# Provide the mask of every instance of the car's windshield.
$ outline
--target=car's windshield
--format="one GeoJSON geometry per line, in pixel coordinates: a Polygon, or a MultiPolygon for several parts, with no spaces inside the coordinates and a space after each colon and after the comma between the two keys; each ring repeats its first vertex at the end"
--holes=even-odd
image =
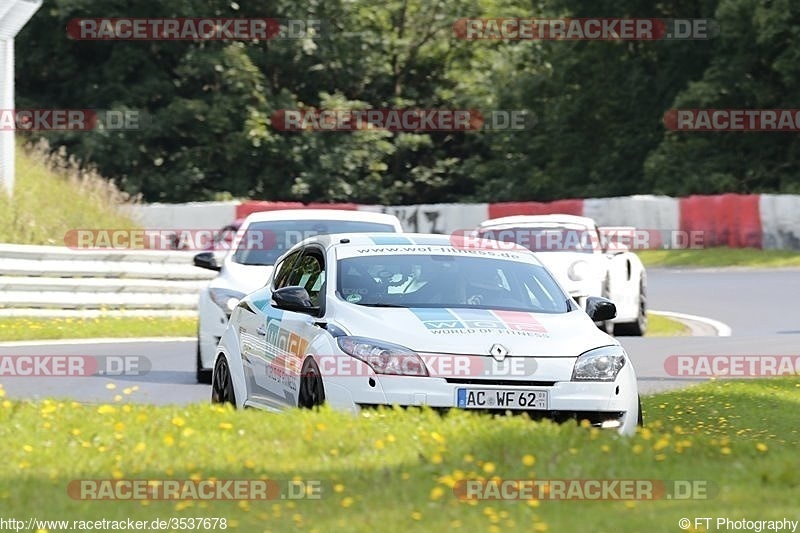
{"type": "Polygon", "coordinates": [[[396,232],[394,226],[387,224],[372,222],[345,220],[283,220],[273,221],[254,222],[249,225],[248,229],[239,236],[240,241],[232,258],[233,262],[248,265],[262,265],[271,266],[287,250],[304,239],[320,234],[375,232],[396,232]]]}
{"type": "Polygon", "coordinates": [[[565,313],[571,309],[567,296],[543,267],[532,263],[492,258],[443,255],[372,255],[340,259],[337,268],[338,273],[337,292],[339,297],[353,304],[380,307],[471,308],[509,310],[543,313],[565,313]]]}
{"type": "Polygon", "coordinates": [[[557,225],[528,226],[524,227],[512,227],[500,229],[484,229],[479,231],[480,237],[505,242],[515,242],[535,252],[566,251],[586,253],[592,253],[598,246],[597,234],[591,229],[579,224],[561,224],[557,225]]]}

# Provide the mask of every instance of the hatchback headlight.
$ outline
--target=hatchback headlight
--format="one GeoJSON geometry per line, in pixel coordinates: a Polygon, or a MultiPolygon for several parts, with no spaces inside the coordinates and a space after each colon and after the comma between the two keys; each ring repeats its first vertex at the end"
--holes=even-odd
{"type": "Polygon", "coordinates": [[[378,374],[401,375],[410,376],[429,376],[428,371],[424,363],[417,353],[405,347],[368,338],[351,336],[342,336],[337,338],[338,345],[345,353],[362,361],[372,368],[378,374]]]}
{"type": "Polygon", "coordinates": [[[573,381],[614,381],[626,362],[627,354],[621,346],[607,346],[588,351],[582,354],[578,357],[574,367],[572,378],[573,381]]]}

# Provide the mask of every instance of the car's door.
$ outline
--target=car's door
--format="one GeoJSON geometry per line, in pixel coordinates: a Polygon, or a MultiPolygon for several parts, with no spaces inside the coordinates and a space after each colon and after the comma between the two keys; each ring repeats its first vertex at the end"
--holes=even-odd
{"type": "MultiPolygon", "coordinates": [[[[276,402],[280,405],[297,405],[301,366],[311,340],[320,332],[320,328],[314,324],[318,318],[309,314],[278,309],[271,300],[264,307],[264,320],[258,333],[263,333],[263,352],[252,358],[252,370],[255,385],[259,388],[263,397],[261,401],[267,403],[276,402]]],[[[325,266],[322,248],[312,245],[304,248],[298,258],[292,263],[290,271],[283,270],[277,271],[273,286],[274,290],[290,286],[303,286],[307,291],[315,308],[324,304],[325,266]]]]}
{"type": "Polygon", "coordinates": [[[312,306],[319,309],[318,313],[313,314],[289,311],[282,311],[279,331],[277,331],[277,346],[284,367],[282,383],[282,394],[287,400],[291,398],[293,405],[297,405],[302,365],[308,351],[308,346],[323,331],[318,324],[320,317],[324,315],[325,303],[325,289],[327,276],[325,258],[323,249],[315,244],[304,247],[303,254],[294,267],[286,286],[303,286],[309,294],[312,306]]]}
{"type": "Polygon", "coordinates": [[[287,285],[294,266],[303,254],[299,249],[277,264],[271,282],[248,297],[251,306],[244,306],[239,323],[239,335],[248,402],[255,403],[262,407],[274,409],[287,406],[287,402],[282,392],[283,387],[275,381],[275,373],[267,372],[275,366],[284,364],[280,361],[276,361],[276,349],[269,343],[276,342],[275,335],[270,335],[270,329],[274,330],[279,327],[282,312],[271,305],[272,290],[287,285]]]}

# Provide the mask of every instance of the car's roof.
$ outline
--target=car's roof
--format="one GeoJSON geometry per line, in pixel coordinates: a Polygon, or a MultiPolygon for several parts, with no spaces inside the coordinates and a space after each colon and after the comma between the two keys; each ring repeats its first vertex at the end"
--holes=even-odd
{"type": "Polygon", "coordinates": [[[510,216],[487,220],[479,224],[481,229],[489,227],[502,226],[525,226],[545,223],[550,224],[575,224],[585,226],[590,228],[595,226],[595,222],[592,218],[574,215],[562,214],[549,214],[547,215],[520,215],[510,216]]]}
{"type": "MultiPolygon", "coordinates": [[[[374,233],[351,233],[327,234],[310,237],[303,242],[304,244],[317,243],[326,249],[333,248],[365,248],[374,249],[377,253],[383,246],[389,251],[398,251],[404,247],[412,248],[416,247],[437,246],[449,248],[498,249],[495,241],[489,241],[475,237],[467,237],[460,235],[452,235],[417,233],[399,233],[397,234],[372,232],[374,233]]],[[[502,251],[515,251],[531,253],[526,247],[513,243],[503,243],[502,251]]],[[[430,253],[421,249],[419,253],[430,253]]]]}
{"type": "Polygon", "coordinates": [[[282,210],[277,210],[257,212],[248,215],[241,225],[246,226],[254,222],[297,220],[345,220],[380,223],[395,226],[400,224],[399,220],[396,216],[389,214],[366,211],[346,210],[340,209],[286,209],[282,210]]]}
{"type": "Polygon", "coordinates": [[[434,234],[407,233],[397,234],[372,232],[368,233],[346,233],[319,235],[308,239],[307,241],[314,241],[328,248],[344,246],[368,246],[372,247],[384,245],[400,246],[429,245],[450,246],[451,242],[448,235],[434,234]]]}

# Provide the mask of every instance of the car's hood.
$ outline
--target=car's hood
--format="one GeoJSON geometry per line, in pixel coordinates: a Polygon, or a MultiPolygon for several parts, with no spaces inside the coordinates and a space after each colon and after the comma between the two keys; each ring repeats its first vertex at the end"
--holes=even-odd
{"type": "Polygon", "coordinates": [[[508,350],[509,356],[574,357],[595,347],[617,344],[614,339],[600,331],[583,311],[558,314],[546,314],[476,309],[378,308],[360,306],[338,301],[334,320],[352,335],[378,339],[400,345],[421,353],[489,355],[489,349],[495,344],[500,344],[508,350]]]}
{"type": "Polygon", "coordinates": [[[220,275],[212,280],[209,287],[230,289],[244,294],[248,294],[264,286],[272,272],[274,266],[254,265],[245,265],[227,260],[220,275]]]}

